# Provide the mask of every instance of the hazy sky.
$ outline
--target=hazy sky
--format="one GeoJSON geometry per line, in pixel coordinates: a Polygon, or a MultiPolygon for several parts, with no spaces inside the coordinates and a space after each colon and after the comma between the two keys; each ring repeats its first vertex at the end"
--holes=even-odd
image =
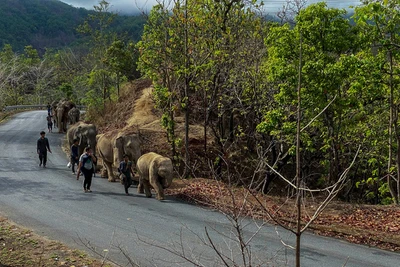
{"type": "MultiPolygon", "coordinates": [[[[156,0],[106,0],[110,5],[112,11],[114,11],[118,13],[132,13],[137,12],[139,8],[140,9],[150,10],[152,6],[156,3],[157,3],[156,0]]],[[[59,0],[61,1],[76,7],[82,7],[88,9],[93,9],[93,5],[98,5],[100,1],[98,0],[59,0]]]]}
{"type": "MultiPolygon", "coordinates": [[[[139,6],[140,9],[150,10],[153,5],[158,1],[156,0],[107,0],[110,4],[111,10],[120,13],[132,13],[137,11],[139,6]]],[[[98,6],[99,0],[61,0],[61,1],[76,7],[83,7],[89,9],[93,9],[94,4],[98,6]]],[[[326,0],[327,4],[331,7],[342,8],[346,8],[350,6],[355,6],[359,4],[361,0],[326,0]]],[[[278,11],[287,0],[264,0],[265,10],[271,10],[271,13],[278,11]]],[[[308,3],[312,3],[321,2],[321,0],[309,0],[308,3]]]]}

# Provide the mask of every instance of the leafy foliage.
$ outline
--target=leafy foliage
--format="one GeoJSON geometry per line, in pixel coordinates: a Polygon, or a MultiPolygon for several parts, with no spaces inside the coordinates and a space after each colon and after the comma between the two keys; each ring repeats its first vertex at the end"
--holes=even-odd
{"type": "MultiPolygon", "coordinates": [[[[345,10],[330,8],[324,3],[313,4],[301,10],[295,17],[295,24],[266,22],[258,16],[255,2],[246,6],[242,2],[226,1],[210,4],[206,1],[177,2],[170,10],[160,4],[154,7],[146,24],[142,41],[137,45],[140,52],[139,69],[155,83],[157,105],[169,119],[164,121],[169,133],[173,133],[175,115],[190,109],[191,121],[201,124],[214,135],[216,155],[211,153],[209,159],[218,177],[245,183],[256,179],[259,185],[274,172],[262,169],[258,172],[258,167],[266,162],[287,174],[293,173],[294,169],[296,122],[298,72],[300,59],[298,46],[302,45],[301,132],[302,174],[309,187],[330,185],[334,183],[351,162],[357,147],[361,146],[363,155],[355,169],[351,173],[347,192],[341,196],[349,199],[350,192],[363,191],[366,201],[386,203],[390,197],[381,178],[398,173],[397,166],[385,173],[383,165],[397,152],[397,144],[387,145],[388,137],[392,135],[382,123],[382,118],[389,115],[388,88],[397,89],[397,30],[396,14],[398,5],[393,1],[382,3],[375,1],[366,1],[357,11],[353,20],[345,10]],[[370,187],[355,187],[372,176],[376,190],[371,198],[370,187]],[[390,51],[393,59],[389,75],[387,51],[390,51]],[[381,33],[391,30],[391,39],[381,33]],[[383,44],[375,49],[375,44],[383,44]],[[254,177],[255,170],[259,175],[254,177]]],[[[393,105],[397,105],[397,90],[395,90],[393,105]]],[[[395,130],[398,121],[392,121],[395,130]]],[[[206,132],[204,142],[207,147],[206,132]]]]}

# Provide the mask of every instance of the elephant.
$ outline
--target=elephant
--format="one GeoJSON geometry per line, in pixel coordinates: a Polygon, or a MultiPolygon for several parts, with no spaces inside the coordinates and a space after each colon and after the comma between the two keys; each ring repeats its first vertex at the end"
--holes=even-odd
{"type": "Polygon", "coordinates": [[[55,109],[57,108],[57,103],[58,105],[59,101],[56,101],[56,100],[52,102],[50,106],[51,106],[51,113],[54,117],[55,113],[55,109]]]}
{"type": "Polygon", "coordinates": [[[56,129],[57,125],[57,113],[56,108],[57,110],[57,104],[60,102],[58,101],[53,101],[51,104],[51,114],[54,122],[54,126],[56,129]]]}
{"type": "Polygon", "coordinates": [[[164,189],[169,187],[172,183],[173,175],[173,167],[171,159],[158,154],[153,152],[150,152],[143,155],[138,159],[137,164],[137,168],[139,175],[139,180],[138,193],[145,193],[147,197],[151,197],[151,190],[150,186],[153,187],[156,192],[156,199],[160,200],[164,200],[164,189]]]}
{"type": "Polygon", "coordinates": [[[63,133],[67,131],[68,114],[69,110],[76,106],[71,101],[65,100],[61,100],[57,105],[56,112],[56,116],[58,132],[61,133],[63,133]]]}
{"type": "Polygon", "coordinates": [[[110,132],[112,133],[101,134],[97,136],[97,145],[98,155],[103,161],[103,166],[107,173],[108,181],[111,182],[115,182],[115,178],[113,170],[113,165],[116,169],[119,165],[119,164],[123,159],[123,155],[125,154],[136,164],[137,160],[141,155],[141,142],[140,138],[138,134],[128,134],[121,132],[115,135],[112,134],[116,132],[110,132]]]}
{"type": "Polygon", "coordinates": [[[69,122],[71,125],[77,123],[79,121],[80,117],[80,110],[78,108],[74,107],[70,110],[69,110],[68,114],[69,122]]]}
{"type": "Polygon", "coordinates": [[[78,150],[80,155],[84,153],[85,146],[86,147],[90,146],[94,152],[95,154],[97,142],[96,138],[97,132],[96,126],[93,124],[88,124],[83,122],[79,122],[75,124],[70,126],[67,132],[67,140],[70,148],[72,146],[74,138],[79,140],[79,146],[78,150]]]}

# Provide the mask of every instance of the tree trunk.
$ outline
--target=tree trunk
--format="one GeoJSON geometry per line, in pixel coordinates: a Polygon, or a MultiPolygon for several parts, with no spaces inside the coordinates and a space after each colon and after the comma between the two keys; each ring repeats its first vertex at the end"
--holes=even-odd
{"type": "Polygon", "coordinates": [[[189,147],[189,119],[190,105],[189,96],[190,78],[188,73],[189,71],[190,63],[188,41],[188,28],[187,30],[188,25],[187,20],[188,20],[187,7],[187,0],[185,2],[185,21],[184,36],[185,44],[184,42],[185,48],[185,79],[184,96],[185,128],[185,163],[184,178],[186,178],[191,174],[189,147]]]}
{"type": "Polygon", "coordinates": [[[400,169],[400,137],[398,134],[397,136],[397,181],[396,185],[397,189],[397,198],[395,198],[395,203],[399,205],[400,203],[400,169]]]}
{"type": "MultiPolygon", "coordinates": [[[[389,137],[388,144],[389,153],[388,158],[387,180],[388,187],[391,195],[395,204],[398,201],[396,200],[397,196],[394,191],[391,181],[392,181],[391,175],[392,161],[393,134],[394,120],[394,98],[393,77],[393,56],[391,51],[390,50],[388,56],[389,58],[389,68],[390,66],[389,74],[390,72],[389,85],[390,91],[389,100],[390,114],[388,132],[389,137]]],[[[396,171],[399,172],[399,170],[396,171]]]]}
{"type": "Polygon", "coordinates": [[[298,79],[297,94],[298,98],[297,109],[297,120],[296,143],[296,179],[297,195],[296,199],[297,215],[296,240],[296,267],[301,267],[300,261],[300,257],[301,253],[300,254],[301,242],[301,222],[302,224],[301,215],[302,209],[301,205],[302,199],[302,191],[300,190],[301,182],[301,167],[300,152],[300,148],[301,116],[301,95],[302,73],[302,36],[300,32],[299,62],[298,73],[298,79]]]}

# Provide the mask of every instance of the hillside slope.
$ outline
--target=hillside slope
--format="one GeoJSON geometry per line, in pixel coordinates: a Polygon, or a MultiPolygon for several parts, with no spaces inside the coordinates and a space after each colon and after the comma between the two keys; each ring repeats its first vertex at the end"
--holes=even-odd
{"type": "MultiPolygon", "coordinates": [[[[46,48],[58,48],[76,46],[82,45],[84,38],[77,33],[76,28],[93,12],[82,8],[76,8],[57,0],[1,0],[0,5],[0,49],[6,44],[10,44],[16,52],[22,51],[26,45],[31,45],[42,54],[45,52],[46,48]]],[[[136,41],[140,39],[145,19],[141,16],[121,16],[117,18],[112,26],[112,30],[118,33],[126,33],[126,36],[136,41]]]]}
{"type": "MultiPolygon", "coordinates": [[[[123,132],[131,132],[140,133],[143,141],[142,152],[144,153],[152,151],[165,155],[172,156],[170,146],[168,142],[166,132],[161,125],[161,115],[155,108],[155,104],[152,97],[152,88],[150,80],[137,80],[128,84],[121,90],[121,94],[119,100],[116,105],[112,104],[107,106],[104,117],[99,121],[95,122],[99,129],[99,133],[111,132],[117,129],[123,132]]],[[[191,143],[199,143],[204,136],[204,130],[202,126],[196,125],[190,125],[189,131],[191,143]]],[[[184,137],[184,121],[183,117],[176,117],[176,127],[175,132],[182,140],[184,137]]],[[[194,149],[192,152],[195,153],[194,149]]]]}

